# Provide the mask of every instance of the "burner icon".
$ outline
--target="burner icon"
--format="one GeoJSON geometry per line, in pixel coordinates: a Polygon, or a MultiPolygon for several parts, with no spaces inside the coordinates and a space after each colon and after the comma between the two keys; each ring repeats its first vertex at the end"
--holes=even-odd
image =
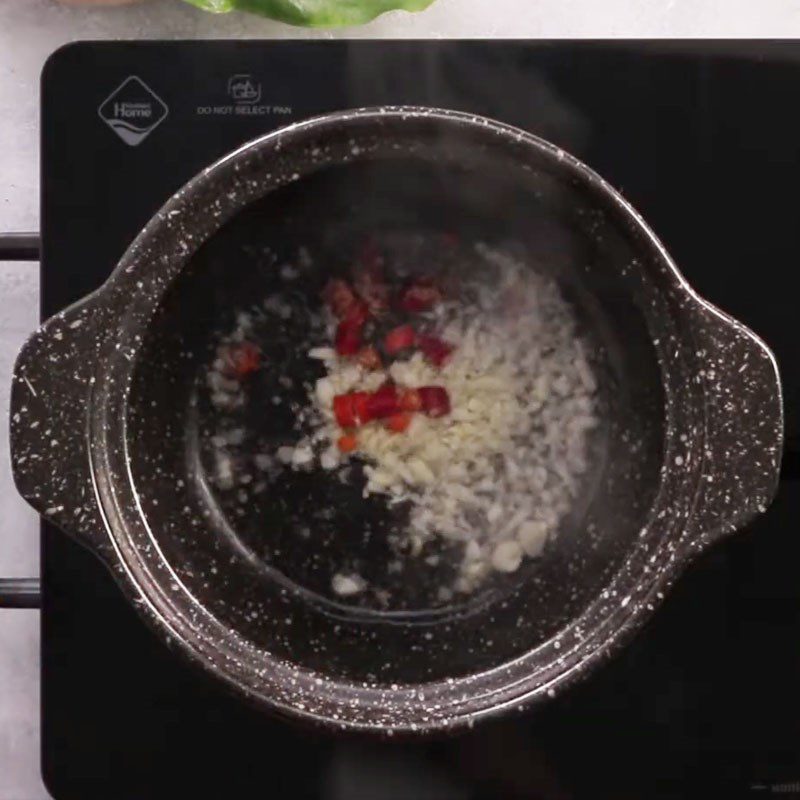
{"type": "Polygon", "coordinates": [[[248,74],[238,74],[233,76],[229,79],[227,89],[229,97],[237,104],[256,104],[261,98],[261,84],[248,74]]]}
{"type": "Polygon", "coordinates": [[[127,145],[138,146],[166,117],[169,110],[166,104],[137,76],[130,76],[98,107],[98,115],[127,145]]]}

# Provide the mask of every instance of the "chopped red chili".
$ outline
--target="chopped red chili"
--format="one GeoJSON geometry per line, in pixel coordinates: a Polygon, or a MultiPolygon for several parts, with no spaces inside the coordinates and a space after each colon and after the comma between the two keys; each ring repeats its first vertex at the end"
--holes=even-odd
{"type": "Polygon", "coordinates": [[[366,369],[371,370],[378,370],[382,368],[382,360],[376,348],[370,345],[371,346],[362,347],[358,354],[358,363],[366,369]]]}
{"type": "Polygon", "coordinates": [[[223,369],[228,374],[239,378],[243,378],[259,369],[261,360],[261,352],[258,346],[248,341],[238,342],[224,348],[221,353],[224,365],[223,369]]]}
{"type": "Polygon", "coordinates": [[[355,435],[351,434],[346,434],[338,438],[337,444],[340,451],[344,453],[349,453],[357,449],[358,441],[355,435]]]}
{"type": "Polygon", "coordinates": [[[356,424],[361,425],[365,424],[371,420],[369,405],[371,395],[367,392],[355,392],[353,395],[353,406],[356,419],[356,424]]]}
{"type": "Polygon", "coordinates": [[[384,348],[388,354],[393,355],[414,346],[416,339],[416,333],[411,325],[402,325],[390,331],[386,336],[384,342],[384,348]]]}
{"type": "Polygon", "coordinates": [[[422,408],[422,400],[418,391],[414,389],[403,389],[399,395],[399,402],[402,410],[411,412],[420,411],[422,408]]]}
{"type": "Polygon", "coordinates": [[[437,367],[443,366],[449,359],[453,352],[454,347],[447,342],[434,336],[423,336],[419,338],[418,344],[420,349],[429,363],[437,367]]]}
{"type": "Polygon", "coordinates": [[[374,241],[368,240],[363,247],[359,257],[359,267],[355,279],[355,288],[368,307],[371,313],[378,315],[387,309],[389,304],[389,287],[384,277],[382,265],[383,261],[380,251],[374,241]]]}
{"type": "Polygon", "coordinates": [[[361,300],[357,300],[350,308],[347,315],[338,325],[335,338],[336,351],[341,355],[355,355],[361,348],[361,335],[363,327],[369,315],[367,308],[361,300]]]}
{"type": "Polygon", "coordinates": [[[374,393],[356,392],[335,396],[333,402],[334,414],[339,425],[344,428],[353,428],[367,423],[374,420],[384,419],[402,411],[398,392],[394,384],[386,384],[374,393]]]}
{"type": "Polygon", "coordinates": [[[323,291],[323,300],[337,318],[342,319],[348,316],[353,308],[359,303],[359,299],[352,287],[345,281],[341,279],[331,279],[328,283],[323,291]]]}
{"type": "Polygon", "coordinates": [[[406,431],[410,424],[412,419],[412,414],[408,412],[399,412],[388,417],[385,422],[385,427],[392,432],[399,433],[406,431]]]}
{"type": "Polygon", "coordinates": [[[359,352],[361,345],[361,336],[362,324],[355,324],[348,320],[344,320],[338,324],[335,339],[335,348],[338,354],[348,356],[354,355],[359,352]]]}
{"type": "Polygon", "coordinates": [[[378,419],[383,419],[401,411],[398,392],[395,384],[386,384],[367,397],[366,405],[367,421],[378,419]]]}
{"type": "Polygon", "coordinates": [[[421,387],[417,390],[420,396],[423,411],[428,417],[436,418],[444,416],[450,413],[451,407],[449,395],[447,391],[444,387],[432,386],[421,387]]]}
{"type": "Polygon", "coordinates": [[[338,424],[343,428],[354,428],[366,421],[366,417],[365,402],[369,395],[364,392],[353,392],[348,394],[334,396],[333,405],[334,414],[338,424]]]}
{"type": "Polygon", "coordinates": [[[406,288],[402,293],[399,301],[399,305],[401,309],[410,313],[420,313],[429,310],[441,302],[442,298],[441,290],[429,279],[425,278],[419,278],[406,288]]]}

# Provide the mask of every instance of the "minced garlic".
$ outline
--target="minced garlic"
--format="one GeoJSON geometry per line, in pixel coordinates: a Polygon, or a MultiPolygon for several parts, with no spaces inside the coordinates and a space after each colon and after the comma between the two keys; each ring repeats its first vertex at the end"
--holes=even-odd
{"type": "MultiPolygon", "coordinates": [[[[446,304],[439,312],[442,338],[457,345],[445,367],[432,367],[419,352],[391,364],[388,370],[365,370],[326,347],[314,347],[308,355],[324,362],[328,374],[317,382],[312,394],[320,425],[331,445],[321,455],[321,466],[333,470],[341,461],[333,446],[341,433],[331,409],[335,395],[353,391],[373,392],[389,379],[401,389],[437,384],[448,390],[452,413],[436,419],[415,415],[406,431],[399,435],[376,423],[359,429],[357,455],[366,462],[364,494],[386,494],[391,502],[412,502],[409,536],[414,552],[435,535],[465,543],[464,560],[454,589],[470,592],[490,571],[515,572],[525,556],[538,557],[572,504],[581,478],[589,466],[588,433],[597,423],[595,407],[596,379],[577,334],[574,317],[555,282],[489,250],[482,251],[494,278],[475,290],[476,301],[468,305],[446,304]]],[[[290,460],[306,462],[307,444],[299,443],[303,455],[290,460]]]]}

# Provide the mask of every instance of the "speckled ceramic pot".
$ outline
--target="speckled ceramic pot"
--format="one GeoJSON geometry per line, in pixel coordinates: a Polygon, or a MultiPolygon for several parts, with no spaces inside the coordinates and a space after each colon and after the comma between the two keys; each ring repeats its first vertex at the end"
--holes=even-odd
{"type": "MultiPolygon", "coordinates": [[[[594,172],[557,148],[520,130],[463,114],[427,109],[379,109],[335,114],[300,123],[253,141],[205,170],[168,201],[132,244],[106,283],[92,295],[46,322],[23,348],[15,368],[11,415],[12,467],[19,491],[36,509],[98,555],[148,622],[181,651],[262,707],[333,726],[390,733],[454,728],[553,696],[614,652],[647,618],[691,557],[762,512],[776,489],[782,445],[782,400],[775,358],[754,334],[695,295],[640,216],[594,172]],[[302,550],[278,568],[237,537],[236,522],[221,518],[193,446],[200,425],[192,390],[208,350],[207,330],[226,303],[269,291],[269,279],[246,260],[264,242],[275,248],[371,233],[388,225],[411,230],[455,230],[460,237],[509,245],[554,273],[603,354],[602,391],[607,415],[602,441],[604,466],[571,528],[560,533],[537,561],[478,597],[438,609],[409,608],[389,614],[330,599],[299,579],[302,550]]],[[[280,515],[263,522],[264,536],[280,535],[280,515]]],[[[358,533],[357,515],[346,523],[358,533]]]]}

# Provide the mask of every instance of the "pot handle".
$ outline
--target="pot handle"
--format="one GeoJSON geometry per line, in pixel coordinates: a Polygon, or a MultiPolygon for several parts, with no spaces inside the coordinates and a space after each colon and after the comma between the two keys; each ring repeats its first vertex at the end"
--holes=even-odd
{"type": "MultiPolygon", "coordinates": [[[[0,578],[0,609],[19,608],[39,608],[41,600],[41,586],[38,578],[0,578]]],[[[40,256],[40,236],[35,233],[5,233],[0,235],[0,261],[38,261],[40,256]]]]}
{"type": "Polygon", "coordinates": [[[704,382],[705,430],[700,486],[691,522],[698,545],[708,544],[744,526],[767,508],[776,493],[779,479],[784,435],[782,389],[776,360],[768,346],[749,329],[705,301],[698,298],[691,315],[699,377],[704,382]]]}
{"type": "Polygon", "coordinates": [[[26,501],[50,521],[101,556],[110,553],[111,546],[95,492],[89,454],[88,419],[96,359],[95,354],[102,344],[101,326],[96,322],[96,295],[48,319],[27,341],[18,355],[13,372],[10,408],[10,438],[12,471],[17,489],[26,501]]]}

